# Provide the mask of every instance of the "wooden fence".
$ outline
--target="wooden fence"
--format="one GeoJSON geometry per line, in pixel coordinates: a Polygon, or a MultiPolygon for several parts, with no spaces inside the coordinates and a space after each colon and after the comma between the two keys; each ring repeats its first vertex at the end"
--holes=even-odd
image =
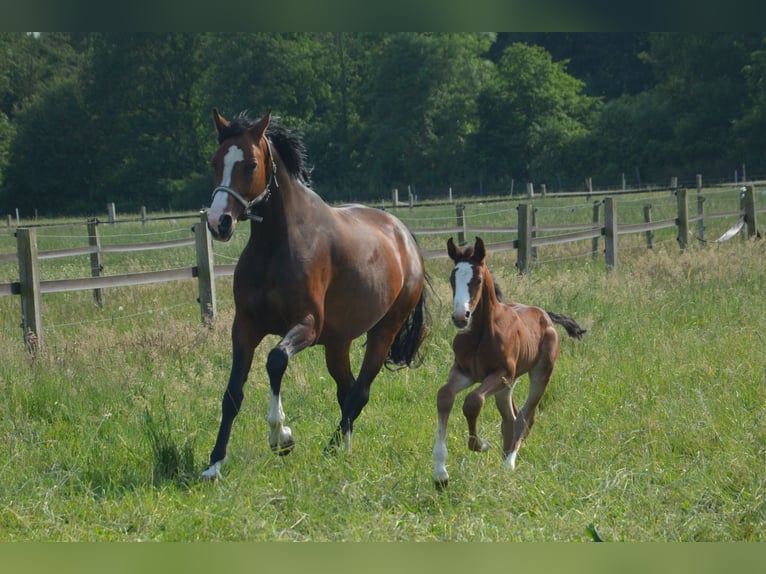
{"type": "MultiPolygon", "coordinates": [[[[212,239],[206,224],[206,216],[204,212],[193,226],[194,238],[141,244],[101,246],[97,222],[88,222],[89,246],[51,251],[38,251],[36,227],[21,227],[16,230],[17,253],[0,255],[0,262],[18,260],[19,282],[0,284],[0,295],[21,295],[22,329],[27,347],[32,351],[43,347],[42,294],[92,289],[97,302],[101,302],[102,289],[109,287],[130,286],[188,279],[197,279],[201,318],[204,324],[214,320],[217,315],[215,278],[233,274],[235,265],[215,265],[212,239]],[[196,247],[196,265],[191,267],[116,275],[102,275],[101,255],[105,253],[142,251],[192,245],[196,247]],[[91,257],[91,277],[41,281],[39,271],[39,260],[84,255],[91,257]]],[[[534,207],[521,202],[517,207],[517,221],[515,226],[506,227],[466,226],[465,205],[456,204],[456,225],[448,227],[412,229],[414,235],[439,234],[457,235],[459,244],[465,243],[467,233],[515,233],[517,239],[486,244],[489,252],[517,249],[517,268],[521,274],[529,272],[536,249],[543,246],[591,240],[593,257],[598,257],[600,240],[603,236],[606,270],[615,270],[618,263],[618,239],[620,235],[642,233],[646,235],[647,247],[652,248],[653,231],[674,227],[678,230],[677,240],[682,251],[688,246],[690,224],[698,222],[698,238],[704,239],[703,218],[737,218],[738,222],[728,234],[732,236],[744,229],[748,238],[757,235],[756,216],[766,210],[756,209],[754,187],[750,185],[741,189],[739,210],[719,213],[703,213],[704,196],[697,194],[697,215],[689,216],[686,189],[676,189],[677,217],[658,221],[651,221],[651,206],[644,207],[644,223],[618,225],[617,205],[613,197],[607,197],[594,203],[592,222],[566,225],[536,226],[534,207]],[[554,234],[538,237],[543,232],[554,234]]],[[[447,257],[445,249],[422,250],[425,259],[447,257]]]]}

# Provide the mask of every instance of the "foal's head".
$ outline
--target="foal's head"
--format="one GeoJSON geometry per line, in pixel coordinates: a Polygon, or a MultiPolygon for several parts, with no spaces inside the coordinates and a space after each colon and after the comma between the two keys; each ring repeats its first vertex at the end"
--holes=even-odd
{"type": "Polygon", "coordinates": [[[214,120],[220,146],[213,156],[212,165],[215,175],[216,186],[213,191],[212,202],[207,214],[208,226],[216,239],[226,241],[231,238],[237,220],[247,218],[258,218],[250,212],[260,203],[268,199],[275,175],[275,166],[270,143],[265,135],[270,119],[270,112],[258,121],[242,118],[237,118],[229,122],[214,109],[214,120]]]}
{"type": "Polygon", "coordinates": [[[453,293],[453,307],[452,320],[456,327],[462,330],[468,329],[475,310],[481,298],[485,279],[485,266],[486,250],[482,238],[476,237],[474,247],[468,246],[462,249],[454,244],[452,237],[447,242],[448,253],[455,265],[450,277],[450,281],[453,293]]]}

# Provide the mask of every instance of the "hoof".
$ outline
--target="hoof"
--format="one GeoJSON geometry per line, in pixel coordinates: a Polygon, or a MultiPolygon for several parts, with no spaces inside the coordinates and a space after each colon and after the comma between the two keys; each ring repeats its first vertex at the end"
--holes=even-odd
{"type": "Polygon", "coordinates": [[[475,452],[487,452],[490,448],[490,443],[482,438],[470,436],[468,440],[468,449],[475,452]]]}
{"type": "Polygon", "coordinates": [[[285,444],[280,446],[276,446],[272,447],[272,451],[276,454],[280,456],[286,456],[292,452],[295,446],[295,442],[292,440],[285,444]]]}
{"type": "Polygon", "coordinates": [[[448,487],[449,481],[448,479],[444,479],[442,480],[434,480],[434,484],[436,491],[441,492],[445,491],[448,487]]]}
{"type": "Polygon", "coordinates": [[[204,481],[215,481],[222,478],[221,472],[220,471],[223,461],[217,461],[209,466],[206,470],[201,473],[201,479],[204,481]]]}

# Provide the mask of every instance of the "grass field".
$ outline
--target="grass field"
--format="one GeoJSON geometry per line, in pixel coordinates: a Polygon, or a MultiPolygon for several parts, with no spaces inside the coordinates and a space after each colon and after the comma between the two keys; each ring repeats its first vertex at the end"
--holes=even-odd
{"type": "MultiPolygon", "coordinates": [[[[424,365],[415,370],[382,373],[373,385],[371,400],[355,426],[353,451],[326,458],[321,452],[339,418],[334,384],[324,369],[321,349],[309,349],[292,359],[283,386],[283,406],[298,443],[293,455],[274,457],[267,443],[268,384],[263,366],[272,338],[259,347],[241,413],[235,423],[223,480],[213,484],[198,481],[217,433],[221,397],[230,365],[231,279],[218,279],[219,319],[210,330],[200,324],[195,281],[106,290],[104,307],[96,307],[88,291],[43,296],[46,351],[33,357],[23,350],[18,297],[0,297],[0,541],[248,540],[253,541],[587,541],[591,524],[603,539],[619,541],[764,541],[766,506],[766,324],[764,242],[738,240],[679,251],[671,233],[658,233],[654,251],[646,251],[643,237],[621,237],[619,270],[607,274],[603,261],[590,258],[590,242],[541,250],[540,263],[529,276],[517,276],[513,252],[492,254],[489,261],[507,297],[574,316],[590,330],[582,343],[567,339],[533,431],[521,449],[515,473],[501,466],[499,415],[490,400],[479,424],[493,448],[483,454],[468,452],[459,396],[448,433],[450,488],[438,494],[432,484],[432,449],[435,430],[435,395],[451,364],[449,260],[428,261],[434,287],[431,299],[433,322],[424,365]]],[[[191,250],[109,256],[106,273],[194,264],[191,250]]],[[[105,230],[101,241],[128,242],[127,237],[150,233],[185,236],[189,221],[105,230]]],[[[87,258],[44,262],[43,279],[88,275],[87,258]]],[[[40,231],[40,249],[64,246],[69,229],[40,231]]],[[[220,263],[236,257],[248,232],[239,228],[233,245],[216,245],[220,263]]],[[[14,280],[15,266],[0,263],[0,282],[14,280]]],[[[710,221],[709,238],[719,235],[731,222],[710,221]]],[[[590,220],[590,203],[561,212],[582,211],[582,221],[590,220]]],[[[12,251],[13,238],[0,238],[0,252],[12,251]]],[[[437,246],[447,238],[427,236],[426,247],[437,246]]],[[[624,205],[619,213],[626,221],[634,211],[624,205]]],[[[360,359],[360,344],[354,350],[355,365],[360,359]]],[[[523,378],[516,398],[526,390],[523,378]]],[[[487,215],[501,210],[487,205],[487,215]]]]}

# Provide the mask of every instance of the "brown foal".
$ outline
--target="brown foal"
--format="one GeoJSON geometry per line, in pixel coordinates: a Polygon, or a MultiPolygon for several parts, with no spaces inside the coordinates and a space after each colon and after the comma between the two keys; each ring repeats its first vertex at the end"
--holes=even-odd
{"type": "Polygon", "coordinates": [[[490,271],[485,263],[486,253],[484,242],[477,236],[474,246],[461,249],[450,238],[447,244],[449,257],[456,263],[450,278],[453,295],[452,321],[459,330],[453,341],[454,360],[446,383],[437,393],[438,425],[434,450],[434,480],[436,488],[440,490],[448,486],[446,434],[448,421],[457,393],[475,384],[480,384],[464,398],[463,409],[469,430],[468,449],[479,452],[487,451],[490,444],[479,436],[477,420],[487,397],[493,396],[502,418],[503,450],[505,465],[513,470],[520,445],[534,424],[536,409],[545,392],[560,351],[559,337],[553,323],[563,325],[569,336],[580,339],[586,331],[572,318],[526,305],[502,302],[490,271]],[[520,411],[511,396],[517,379],[527,373],[530,381],[528,396],[520,411]]]}

